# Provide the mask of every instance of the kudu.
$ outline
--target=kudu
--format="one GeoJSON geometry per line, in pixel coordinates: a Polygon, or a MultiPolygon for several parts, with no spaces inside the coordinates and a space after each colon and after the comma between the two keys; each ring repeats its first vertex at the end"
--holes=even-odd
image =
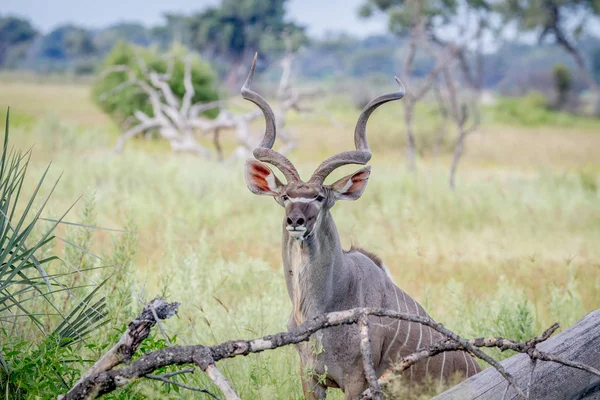
{"type": "MultiPolygon", "coordinates": [[[[355,129],[355,151],[347,151],[328,158],[320,165],[307,182],[302,181],[295,167],[286,157],[272,149],[276,136],[276,125],[271,108],[264,99],[250,88],[255,69],[256,57],[242,91],[242,96],[260,108],[265,115],[266,129],[262,141],[253,153],[256,160],[247,160],[245,174],[248,188],[255,194],[272,196],[284,209],[282,255],[287,288],[293,307],[287,327],[292,330],[308,319],[325,313],[361,307],[376,307],[425,316],[426,312],[418,303],[395,285],[389,273],[378,257],[362,249],[353,248],[348,251],[342,249],[337,230],[330,211],[337,200],[357,200],[364,191],[370,174],[370,167],[366,167],[329,185],[323,184],[328,175],[337,168],[347,164],[365,164],[372,158],[366,138],[366,125],[370,115],[381,104],[404,97],[404,88],[397,92],[384,95],[373,100],[362,110],[355,129]],[[268,163],[278,168],[288,181],[284,185],[268,166],[259,161],[268,163]]],[[[297,345],[303,372],[310,371],[302,379],[305,398],[316,399],[326,398],[326,387],[339,387],[344,391],[346,399],[353,399],[368,387],[363,368],[358,327],[354,326],[342,326],[321,331],[313,335],[310,342],[297,345]]],[[[369,316],[372,352],[375,369],[379,376],[401,358],[442,338],[438,332],[419,324],[369,316]]],[[[435,380],[443,380],[457,373],[467,377],[476,373],[480,368],[468,353],[460,351],[441,354],[412,366],[405,374],[407,379],[421,382],[428,373],[435,380]]]]}

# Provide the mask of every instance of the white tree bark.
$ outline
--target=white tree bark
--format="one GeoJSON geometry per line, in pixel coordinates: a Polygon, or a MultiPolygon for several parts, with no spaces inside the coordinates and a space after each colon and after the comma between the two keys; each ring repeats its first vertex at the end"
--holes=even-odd
{"type": "MultiPolygon", "coordinates": [[[[507,371],[513,375],[519,387],[527,388],[530,382],[529,399],[570,399],[579,392],[594,382],[598,382],[600,378],[589,372],[558,363],[538,360],[532,377],[531,374],[531,358],[526,354],[518,354],[500,363],[507,371]]],[[[579,322],[561,333],[538,345],[537,350],[600,370],[600,309],[588,314],[579,322]]],[[[507,391],[507,382],[494,368],[489,368],[437,396],[435,400],[456,400],[483,399],[488,400],[515,399],[519,397],[511,386],[507,391]]],[[[600,399],[600,392],[597,392],[588,399],[600,399]]]]}

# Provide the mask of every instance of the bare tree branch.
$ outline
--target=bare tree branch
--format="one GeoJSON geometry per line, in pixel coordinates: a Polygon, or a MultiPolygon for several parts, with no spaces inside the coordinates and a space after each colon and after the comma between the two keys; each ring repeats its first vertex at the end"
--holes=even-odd
{"type": "Polygon", "coordinates": [[[535,367],[536,367],[537,359],[533,358],[535,359],[531,359],[531,370],[530,372],[528,386],[527,384],[526,398],[529,399],[531,398],[531,390],[533,379],[535,367]]]}
{"type": "Polygon", "coordinates": [[[190,57],[187,57],[185,60],[184,81],[185,93],[184,95],[180,112],[184,115],[188,115],[192,102],[192,100],[195,94],[195,91],[192,80],[192,65],[190,57]]]}
{"type": "Polygon", "coordinates": [[[369,334],[369,325],[367,315],[361,315],[359,319],[360,333],[360,343],[363,360],[363,366],[371,394],[370,398],[374,400],[382,400],[383,396],[374,367],[373,358],[371,350],[371,342],[369,334]]]}
{"type": "MultiPolygon", "coordinates": [[[[456,43],[443,41],[426,25],[427,19],[423,14],[422,2],[415,0],[410,0],[414,12],[412,25],[410,29],[410,39],[402,73],[402,81],[409,87],[403,103],[406,138],[406,149],[408,168],[411,172],[416,170],[416,145],[414,127],[414,111],[417,103],[423,99],[432,89],[437,90],[435,86],[439,76],[448,69],[458,60],[468,81],[473,83],[473,87],[477,87],[476,81],[481,80],[472,74],[467,58],[467,50],[472,41],[481,40],[484,24],[479,22],[478,28],[472,35],[468,34],[469,15],[465,18],[467,22],[459,28],[458,36],[460,43],[456,43]],[[435,65],[422,80],[418,88],[410,84],[410,75],[418,47],[424,50],[435,59],[435,65]],[[431,44],[437,45],[435,50],[431,44]]],[[[434,151],[436,154],[444,134],[444,128],[442,128],[436,138],[434,145],[434,151]]],[[[440,97],[435,93],[440,105],[440,97]]],[[[467,15],[471,10],[467,8],[467,15]]],[[[461,147],[464,137],[460,141],[461,147]]],[[[457,160],[461,157],[458,154],[457,160]]],[[[460,150],[462,156],[462,146],[460,150]]]]}
{"type": "Polygon", "coordinates": [[[176,314],[179,303],[168,303],[159,296],[144,307],[142,311],[130,324],[117,343],[99,360],[87,371],[75,385],[75,387],[91,377],[111,369],[125,361],[129,360],[149,334],[151,329],[158,320],[169,318],[176,314]]]}
{"type": "Polygon", "coordinates": [[[216,362],[223,359],[255,353],[305,341],[317,331],[335,326],[359,323],[361,331],[361,350],[367,363],[373,358],[369,353],[367,316],[377,316],[403,320],[428,326],[444,335],[445,339],[404,358],[395,369],[382,375],[377,381],[373,381],[373,373],[367,364],[364,371],[370,375],[370,388],[364,392],[363,398],[372,398],[377,391],[377,387],[387,383],[393,376],[421,360],[446,351],[465,350],[491,364],[509,383],[520,397],[525,398],[525,393],[516,385],[512,376],[497,362],[480,350],[481,347],[495,347],[501,350],[511,350],[526,354],[533,359],[555,362],[583,370],[600,377],[600,371],[594,368],[537,350],[536,346],[550,337],[558,328],[558,324],[554,324],[541,335],[521,343],[502,338],[479,338],[467,340],[427,317],[376,308],[358,308],[323,315],[308,321],[294,331],[279,333],[252,340],[236,340],[212,346],[193,345],[189,346],[176,346],[158,350],[144,355],[137,361],[120,369],[105,370],[101,367],[102,372],[94,374],[87,373],[65,397],[65,399],[93,399],[151,373],[158,368],[170,365],[196,364],[200,367],[224,393],[226,399],[239,399],[231,385],[216,367],[216,362]]]}
{"type": "Polygon", "coordinates": [[[227,400],[241,400],[233,388],[231,384],[220,371],[214,363],[208,365],[205,370],[206,373],[209,377],[222,392],[227,400]]]}
{"type": "Polygon", "coordinates": [[[224,160],[224,156],[222,147],[220,141],[220,128],[216,128],[213,132],[213,141],[217,154],[217,156],[218,160],[222,162],[224,160]]]}
{"type": "Polygon", "coordinates": [[[458,164],[464,152],[464,144],[467,136],[475,130],[480,125],[480,115],[478,106],[472,102],[471,112],[473,118],[469,118],[469,109],[467,106],[467,102],[461,99],[452,73],[448,68],[444,68],[442,72],[448,95],[446,100],[450,105],[449,109],[458,131],[458,137],[454,146],[452,161],[450,169],[449,182],[449,186],[453,191],[455,187],[455,180],[458,164]],[[467,126],[469,119],[472,121],[471,125],[467,126]]]}
{"type": "Polygon", "coordinates": [[[193,119],[198,117],[198,114],[207,111],[211,109],[220,108],[226,105],[228,101],[226,100],[218,100],[220,101],[215,101],[207,103],[202,103],[196,104],[191,106],[188,113],[189,117],[193,119]]]}
{"type": "MultiPolygon", "coordinates": [[[[153,71],[149,71],[147,66],[141,57],[137,57],[137,61],[143,74],[143,78],[138,78],[133,70],[125,65],[112,66],[103,71],[100,76],[103,77],[115,72],[126,72],[129,77],[127,81],[102,94],[100,98],[104,100],[109,96],[117,93],[127,87],[134,85],[138,87],[147,95],[154,114],[151,118],[138,111],[134,115],[141,122],[119,137],[115,149],[118,152],[122,151],[125,141],[141,133],[147,132],[151,129],[156,129],[163,138],[167,139],[174,151],[185,151],[199,154],[210,159],[210,153],[193,138],[193,125],[190,121],[188,114],[192,107],[191,102],[194,94],[191,82],[191,64],[186,64],[185,83],[186,90],[183,103],[180,110],[179,101],[172,91],[169,83],[170,73],[162,74],[153,71]]],[[[172,70],[172,59],[168,67],[172,70]]],[[[209,108],[213,108],[214,104],[210,104],[209,108]]],[[[200,120],[199,116],[194,119],[200,120]]],[[[196,110],[202,108],[197,106],[196,110]]]]}
{"type": "Polygon", "coordinates": [[[205,388],[198,388],[168,379],[171,375],[172,376],[176,374],[180,374],[186,372],[192,372],[193,374],[194,369],[189,369],[182,371],[178,371],[177,373],[173,373],[156,376],[157,375],[145,375],[145,378],[161,381],[165,383],[180,387],[189,390],[204,393],[216,400],[220,400],[220,398],[205,388]]]}
{"type": "Polygon", "coordinates": [[[149,129],[156,128],[160,126],[159,122],[155,120],[149,120],[148,122],[137,125],[124,133],[117,139],[117,143],[114,150],[118,153],[122,151],[124,146],[125,141],[141,133],[148,131],[149,129]]]}

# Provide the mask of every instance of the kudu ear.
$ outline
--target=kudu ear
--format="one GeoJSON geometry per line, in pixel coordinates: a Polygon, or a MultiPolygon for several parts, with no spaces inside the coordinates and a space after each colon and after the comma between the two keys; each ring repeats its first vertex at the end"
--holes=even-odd
{"type": "Polygon", "coordinates": [[[371,167],[368,166],[360,170],[337,181],[330,186],[337,200],[354,200],[359,199],[366,187],[370,174],[371,167]]]}
{"type": "Polygon", "coordinates": [[[269,167],[265,165],[265,164],[255,160],[247,160],[245,167],[245,175],[247,186],[252,193],[259,195],[263,195],[278,196],[283,185],[269,167]]]}

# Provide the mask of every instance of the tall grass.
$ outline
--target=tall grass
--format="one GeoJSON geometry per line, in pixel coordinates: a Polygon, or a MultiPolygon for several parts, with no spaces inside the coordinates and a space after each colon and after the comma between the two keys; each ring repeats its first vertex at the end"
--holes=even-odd
{"type": "MultiPolygon", "coordinates": [[[[38,196],[48,172],[48,166],[37,181],[31,180],[27,174],[31,155],[31,151],[23,153],[9,147],[9,115],[7,111],[5,133],[0,158],[0,338],[2,345],[0,352],[0,387],[7,398],[43,397],[65,388],[78,376],[79,371],[75,364],[81,360],[74,351],[74,347],[85,341],[88,335],[98,329],[106,322],[105,298],[97,299],[97,291],[103,284],[98,285],[86,295],[79,297],[74,293],[81,288],[73,282],[68,283],[73,272],[60,271],[54,265],[60,258],[52,252],[51,247],[55,240],[54,232],[64,215],[55,220],[48,220],[41,217],[58,182],[53,185],[45,197],[38,196]],[[24,189],[27,183],[33,183],[34,190],[28,195],[24,189]],[[44,221],[51,223],[40,229],[44,221]],[[64,305],[60,300],[61,296],[65,298],[64,305]]],[[[77,273],[83,273],[88,268],[80,268],[77,273]]]]}
{"type": "MultiPolygon", "coordinates": [[[[332,210],[345,248],[357,243],[381,256],[398,284],[423,305],[435,319],[467,337],[497,335],[520,339],[538,333],[556,320],[565,328],[600,305],[600,253],[599,164],[592,147],[600,141],[592,133],[572,131],[567,135],[547,127],[547,135],[521,128],[508,132],[494,125],[482,128],[491,136],[475,136],[469,144],[457,193],[447,191],[444,160],[421,159],[416,177],[404,170],[397,107],[376,112],[370,124],[369,135],[374,141],[373,173],[364,196],[357,202],[341,202],[332,210]],[[546,152],[543,165],[531,160],[533,145],[541,152],[555,146],[562,152],[546,152]],[[513,146],[512,136],[519,136],[521,146],[513,146]]],[[[81,227],[58,227],[57,234],[102,257],[101,261],[76,248],[64,253],[71,264],[95,269],[86,277],[98,283],[110,275],[119,277],[105,285],[113,320],[85,351],[90,360],[102,353],[101,344],[115,340],[126,321],[139,311],[142,302],[162,293],[170,300],[183,302],[178,316],[165,324],[168,333],[179,344],[210,344],[236,338],[249,338],[284,330],[290,310],[281,264],[281,209],[270,199],[253,195],[245,188],[242,163],[219,165],[185,155],[174,155],[144,142],[132,143],[121,156],[111,152],[112,138],[101,129],[75,128],[62,118],[38,119],[35,125],[20,127],[17,139],[22,145],[36,143],[37,156],[30,165],[36,175],[51,157],[57,170],[64,169],[60,192],[54,195],[46,213],[54,218],[75,197],[84,194],[84,200],[68,218],[79,223],[120,229],[127,232],[93,230],[90,237],[81,227]]],[[[219,364],[244,399],[301,399],[298,357],[292,347],[223,362],[219,364]]],[[[292,117],[289,124],[301,140],[299,150],[291,156],[305,177],[328,154],[352,147],[351,127],[356,114],[343,107],[334,112],[347,128],[332,127],[324,117],[311,120],[292,117]]],[[[193,394],[175,391],[162,384],[144,382],[119,393],[111,398],[145,398],[161,393],[162,398],[194,398],[193,394]]],[[[186,379],[188,384],[203,386],[210,383],[198,373],[186,379]]],[[[155,335],[148,346],[162,346],[160,335],[155,335]]],[[[330,180],[352,170],[348,166],[330,180]]],[[[510,354],[493,354],[502,359],[510,354]]]]}

